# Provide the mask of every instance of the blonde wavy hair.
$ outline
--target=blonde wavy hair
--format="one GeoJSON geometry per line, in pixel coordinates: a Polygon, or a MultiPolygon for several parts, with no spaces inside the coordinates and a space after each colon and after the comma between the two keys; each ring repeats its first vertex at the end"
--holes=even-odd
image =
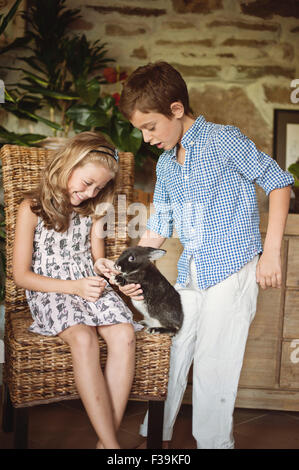
{"type": "Polygon", "coordinates": [[[41,178],[39,186],[35,190],[24,193],[24,197],[31,199],[31,211],[42,218],[47,229],[54,229],[58,232],[63,232],[68,229],[70,220],[70,214],[75,211],[82,216],[91,216],[97,219],[104,215],[97,209],[100,203],[112,203],[113,199],[118,169],[118,165],[115,155],[115,148],[107,142],[105,138],[100,134],[93,132],[83,132],[69,139],[64,146],[55,151],[48,162],[41,178]],[[71,206],[70,199],[67,189],[68,181],[74,169],[83,166],[89,162],[96,162],[111,172],[112,178],[106,185],[97,195],[96,197],[85,200],[78,206],[71,206]]]}

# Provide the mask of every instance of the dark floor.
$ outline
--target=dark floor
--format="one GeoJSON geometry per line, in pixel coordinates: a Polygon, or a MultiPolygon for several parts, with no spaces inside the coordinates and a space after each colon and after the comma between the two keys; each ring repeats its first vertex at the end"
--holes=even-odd
{"type": "MultiPolygon", "coordinates": [[[[90,424],[80,400],[75,400],[46,405],[41,405],[30,409],[29,428],[29,448],[34,449],[95,449],[97,438],[90,424]]],[[[262,410],[236,409],[234,415],[234,424],[235,447],[239,449],[299,449],[299,412],[266,411],[262,410]]],[[[146,403],[129,401],[127,408],[119,433],[119,441],[122,448],[129,449],[134,449],[143,442],[143,438],[138,434],[139,426],[143,419],[146,408],[146,403]]],[[[192,435],[192,429],[191,420],[192,410],[190,405],[183,405],[179,414],[175,428],[171,447],[175,449],[195,449],[196,445],[192,435]]],[[[0,429],[0,449],[12,449],[12,433],[5,433],[0,429]]]]}

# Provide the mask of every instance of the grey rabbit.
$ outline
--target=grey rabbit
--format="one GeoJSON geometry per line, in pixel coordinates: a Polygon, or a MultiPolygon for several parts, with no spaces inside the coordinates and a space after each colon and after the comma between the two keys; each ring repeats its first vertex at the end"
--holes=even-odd
{"type": "Polygon", "coordinates": [[[161,332],[162,333],[176,334],[182,326],[183,318],[183,310],[179,293],[174,288],[151,261],[153,261],[163,256],[167,252],[164,250],[147,247],[136,246],[124,250],[115,263],[115,268],[122,273],[115,275],[115,280],[117,284],[124,285],[133,283],[140,284],[143,291],[144,300],[136,301],[132,299],[133,306],[143,314],[144,319],[141,323],[147,327],[147,331],[151,333],[161,332]]]}

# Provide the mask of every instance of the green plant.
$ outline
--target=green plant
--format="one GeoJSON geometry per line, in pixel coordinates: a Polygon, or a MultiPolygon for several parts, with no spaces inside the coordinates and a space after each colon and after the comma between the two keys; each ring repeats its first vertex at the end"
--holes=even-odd
{"type": "MultiPolygon", "coordinates": [[[[118,94],[103,96],[100,84],[109,82],[113,83],[125,78],[125,74],[106,65],[115,60],[107,57],[106,43],[88,41],[85,35],[70,35],[69,26],[80,17],[79,10],[65,8],[65,0],[35,0],[27,13],[24,15],[30,30],[26,37],[26,50],[32,54],[19,57],[24,66],[11,68],[22,72],[21,82],[12,85],[6,92],[5,109],[18,117],[45,124],[52,130],[54,136],[67,137],[70,131],[79,132],[86,130],[98,130],[105,134],[110,141],[121,150],[134,153],[136,163],[140,165],[147,154],[155,158],[161,153],[142,142],[142,134],[123,117],[118,108],[118,94]]],[[[20,136],[0,128],[0,138],[5,142],[14,142],[20,145],[34,145],[45,137],[39,134],[27,134],[20,136]]]]}
{"type": "MultiPolygon", "coordinates": [[[[36,145],[51,133],[55,136],[67,137],[70,131],[99,130],[120,150],[134,152],[136,164],[140,166],[147,155],[157,158],[161,152],[143,142],[141,132],[133,127],[122,115],[118,108],[119,93],[103,94],[100,86],[105,83],[120,83],[126,76],[125,72],[120,72],[119,67],[106,67],[115,60],[107,57],[106,43],[88,41],[85,35],[72,35],[69,26],[80,17],[80,10],[66,8],[64,0],[32,0],[30,8],[24,15],[29,30],[24,37],[18,38],[0,48],[0,59],[11,50],[21,51],[18,56],[19,64],[15,67],[0,67],[3,69],[21,72],[22,78],[18,83],[6,84],[4,110],[20,119],[27,119],[33,124],[41,123],[45,125],[46,135],[35,133],[20,134],[6,129],[0,125],[0,144],[7,143],[29,146],[36,145]]],[[[5,236],[5,227],[3,206],[0,206],[0,299],[3,298],[4,288],[3,278],[5,266],[4,250],[5,236]]],[[[0,34],[4,33],[5,29],[16,13],[21,0],[16,1],[6,16],[0,14],[0,34]]]]}
{"type": "MultiPolygon", "coordinates": [[[[36,122],[41,121],[47,123],[47,121],[35,114],[35,111],[41,107],[33,100],[29,97],[20,94],[18,90],[14,89],[9,92],[5,88],[5,105],[2,107],[9,113],[15,114],[18,118],[26,118],[36,122]]],[[[2,126],[0,126],[0,142],[5,143],[14,143],[20,145],[32,145],[46,137],[44,135],[36,134],[20,134],[9,131],[2,126]]],[[[16,49],[22,48],[26,46],[30,40],[29,36],[25,37],[16,38],[13,42],[6,44],[0,48],[0,58],[3,58],[6,53],[16,49]]],[[[6,16],[0,14],[0,36],[3,36],[8,25],[15,15],[20,4],[21,0],[17,0],[13,5],[6,16]]],[[[8,70],[11,67],[4,67],[8,70]]]]}
{"type": "Polygon", "coordinates": [[[295,162],[297,163],[292,164],[288,167],[288,171],[292,174],[295,180],[294,188],[299,188],[299,159],[295,162]]]}
{"type": "MultiPolygon", "coordinates": [[[[5,293],[6,260],[5,253],[6,238],[5,219],[4,205],[0,203],[0,299],[1,303],[4,299],[5,293]]],[[[15,15],[21,0],[17,0],[13,5],[5,17],[2,13],[0,16],[0,36],[3,35],[9,23],[15,15]]],[[[17,38],[11,44],[6,44],[0,48],[0,56],[13,49],[19,47],[23,47],[27,43],[27,39],[21,38],[17,38]]],[[[2,134],[7,135],[8,139],[11,137],[11,133],[1,126],[0,127],[0,140],[2,134]]],[[[16,140],[20,140],[22,136],[15,134],[16,140]]],[[[0,176],[2,180],[2,166],[0,169],[0,176]]]]}
{"type": "Polygon", "coordinates": [[[55,111],[63,109],[66,101],[74,100],[78,98],[74,93],[70,92],[71,83],[66,81],[65,46],[67,39],[67,29],[73,21],[79,17],[79,10],[66,9],[64,5],[65,0],[40,0],[33,2],[27,13],[22,13],[30,28],[26,36],[29,40],[26,49],[26,55],[18,57],[19,61],[26,64],[22,67],[10,68],[22,72],[22,79],[16,84],[12,84],[13,88],[8,99],[6,109],[19,117],[25,117],[30,120],[35,120],[35,116],[31,116],[33,111],[39,110],[45,114],[49,114],[47,118],[39,116],[38,120],[53,129],[54,135],[59,131],[63,131],[61,124],[55,117],[55,111]],[[27,56],[29,51],[31,55],[27,56]]]}
{"type": "MultiPolygon", "coordinates": [[[[68,28],[72,22],[79,18],[79,10],[70,10],[65,7],[65,0],[35,0],[28,12],[23,14],[29,26],[30,30],[23,39],[23,44],[27,44],[26,50],[31,52],[31,56],[25,55],[17,58],[26,65],[22,67],[2,67],[8,69],[22,72],[21,81],[6,88],[5,93],[6,101],[4,107],[6,111],[13,114],[19,118],[28,119],[34,122],[41,122],[53,130],[54,136],[59,132],[63,135],[67,135],[70,125],[67,121],[65,112],[71,101],[77,101],[81,98],[79,92],[84,96],[95,88],[96,77],[91,84],[88,80],[88,76],[95,71],[106,66],[108,62],[113,61],[104,57],[107,52],[99,42],[91,43],[87,41],[85,36],[69,38],[68,33],[68,28]],[[37,110],[48,114],[48,119],[36,114],[37,110]],[[75,46],[77,54],[73,54],[75,46]]],[[[25,145],[31,145],[45,139],[45,135],[34,134],[30,138],[28,134],[24,137],[0,128],[0,137],[3,142],[12,142],[17,138],[16,144],[25,145]]],[[[14,6],[14,12],[20,2],[18,1],[14,6]]]]}

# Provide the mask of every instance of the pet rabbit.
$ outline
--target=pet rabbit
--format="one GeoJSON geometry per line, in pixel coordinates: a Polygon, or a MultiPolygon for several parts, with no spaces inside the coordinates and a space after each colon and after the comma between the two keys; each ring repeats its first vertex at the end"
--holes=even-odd
{"type": "Polygon", "coordinates": [[[143,291],[144,300],[138,301],[131,300],[133,304],[143,315],[145,319],[141,322],[147,327],[147,331],[151,333],[157,332],[174,334],[178,332],[182,325],[183,319],[183,312],[180,295],[161,273],[151,261],[158,259],[166,253],[166,251],[149,247],[143,247],[139,246],[125,249],[115,263],[115,268],[121,272],[114,277],[117,284],[122,285],[134,283],[140,284],[143,291]]]}

